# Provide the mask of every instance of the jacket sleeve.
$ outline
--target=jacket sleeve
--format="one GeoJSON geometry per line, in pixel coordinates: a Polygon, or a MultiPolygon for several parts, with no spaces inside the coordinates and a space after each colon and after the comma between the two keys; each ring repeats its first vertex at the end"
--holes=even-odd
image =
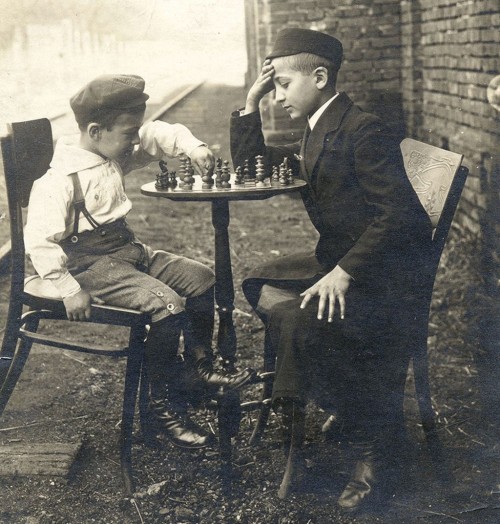
{"type": "Polygon", "coordinates": [[[264,163],[266,167],[266,173],[268,176],[272,165],[279,165],[286,156],[289,161],[289,165],[292,169],[294,173],[299,173],[300,168],[299,163],[296,157],[300,151],[301,142],[280,146],[266,146],[264,136],[262,130],[262,123],[260,114],[258,111],[245,115],[240,116],[239,110],[232,113],[230,121],[230,146],[232,159],[234,167],[243,166],[246,159],[249,160],[250,164],[254,164],[253,160],[255,156],[260,155],[264,156],[264,163]]]}

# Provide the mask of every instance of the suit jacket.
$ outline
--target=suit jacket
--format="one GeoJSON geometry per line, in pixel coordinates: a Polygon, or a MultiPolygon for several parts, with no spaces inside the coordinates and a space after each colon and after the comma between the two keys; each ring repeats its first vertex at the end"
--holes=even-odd
{"type": "MultiPolygon", "coordinates": [[[[398,142],[379,118],[358,108],[345,93],[341,93],[325,110],[307,139],[307,128],[302,140],[296,143],[277,147],[266,147],[259,112],[241,116],[233,112],[230,127],[231,151],[234,165],[238,166],[257,155],[263,155],[266,168],[280,164],[286,156],[294,172],[309,183],[301,195],[311,220],[319,234],[319,239],[315,251],[316,265],[304,262],[302,275],[307,278],[320,266],[327,272],[338,264],[353,277],[355,281],[385,294],[407,294],[415,291],[431,241],[432,225],[406,175],[398,142]]],[[[256,278],[288,278],[281,261],[267,266],[251,275],[256,278]]],[[[293,279],[302,273],[294,266],[293,279]]]]}

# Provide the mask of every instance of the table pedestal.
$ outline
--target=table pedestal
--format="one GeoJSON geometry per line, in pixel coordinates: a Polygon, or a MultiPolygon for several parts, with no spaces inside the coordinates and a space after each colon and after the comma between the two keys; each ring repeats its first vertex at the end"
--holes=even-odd
{"type": "Polygon", "coordinates": [[[233,322],[232,315],[234,308],[234,290],[228,229],[230,218],[228,201],[214,199],[212,203],[212,222],[215,233],[215,272],[216,278],[215,297],[219,319],[219,327],[217,341],[219,353],[223,360],[224,366],[229,369],[233,368],[236,360],[236,354],[237,344],[235,328],[233,322]]]}

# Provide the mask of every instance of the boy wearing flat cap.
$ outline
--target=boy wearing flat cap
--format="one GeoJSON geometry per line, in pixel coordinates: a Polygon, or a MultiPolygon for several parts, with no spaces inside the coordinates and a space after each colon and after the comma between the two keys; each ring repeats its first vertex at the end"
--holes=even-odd
{"type": "Polygon", "coordinates": [[[285,256],[255,269],[242,283],[245,295],[266,326],[266,339],[277,356],[272,405],[282,407],[285,433],[299,447],[304,434],[304,407],[318,382],[326,382],[328,398],[317,399],[322,405],[334,408],[344,439],[349,442],[354,462],[351,478],[337,501],[345,512],[355,512],[392,493],[387,481],[395,481],[399,465],[390,460],[401,453],[398,441],[404,443],[403,393],[410,352],[410,342],[422,334],[412,332],[413,318],[417,313],[422,269],[431,241],[431,224],[406,176],[399,147],[381,119],[363,111],[345,94],[336,90],[337,74],[342,62],[343,50],[341,42],[329,35],[312,30],[292,28],[281,31],[254,84],[249,90],[244,110],[233,113],[231,120],[231,150],[235,167],[260,154],[268,169],[287,158],[294,172],[308,183],[302,195],[308,214],[320,236],[314,252],[285,256]],[[275,147],[265,145],[259,109],[260,99],[274,88],[278,101],[293,119],[307,117],[308,123],[302,139],[297,143],[275,147]]]}
{"type": "Polygon", "coordinates": [[[73,137],[63,137],[58,141],[48,172],[34,183],[30,197],[25,237],[26,249],[36,270],[43,279],[50,280],[61,294],[69,321],[89,319],[91,301],[142,311],[151,315],[152,320],[145,349],[150,385],[150,406],[158,427],[175,445],[192,449],[205,447],[211,443],[213,436],[188,418],[186,385],[181,383],[177,358],[179,335],[184,330],[187,357],[195,370],[196,382],[204,387],[238,388],[250,379],[250,371],[244,370],[233,374],[213,370],[211,349],[214,307],[214,276],[212,271],[200,263],[166,251],[155,250],[139,241],[125,220],[132,206],[124,190],[124,175],[155,160],[186,155],[191,158],[195,170],[199,175],[214,165],[212,152],[183,125],[156,121],[143,124],[146,99],[144,79],[135,75],[104,75],[92,80],[69,100],[81,133],[73,137]]]}

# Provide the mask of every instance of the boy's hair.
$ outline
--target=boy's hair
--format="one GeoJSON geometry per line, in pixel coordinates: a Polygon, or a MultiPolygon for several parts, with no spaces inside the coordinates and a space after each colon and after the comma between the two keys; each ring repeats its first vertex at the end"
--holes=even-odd
{"type": "Polygon", "coordinates": [[[98,110],[94,115],[90,115],[84,120],[79,121],[78,124],[80,131],[85,131],[89,123],[97,123],[107,130],[110,131],[114,125],[118,117],[122,114],[138,114],[145,111],[146,107],[145,103],[142,105],[130,108],[122,109],[110,109],[106,108],[98,110]]]}
{"type": "Polygon", "coordinates": [[[327,69],[328,75],[328,85],[335,87],[339,68],[338,65],[333,63],[327,59],[311,53],[303,52],[301,53],[278,57],[289,67],[293,70],[305,74],[311,74],[317,67],[323,67],[327,69]]]}

